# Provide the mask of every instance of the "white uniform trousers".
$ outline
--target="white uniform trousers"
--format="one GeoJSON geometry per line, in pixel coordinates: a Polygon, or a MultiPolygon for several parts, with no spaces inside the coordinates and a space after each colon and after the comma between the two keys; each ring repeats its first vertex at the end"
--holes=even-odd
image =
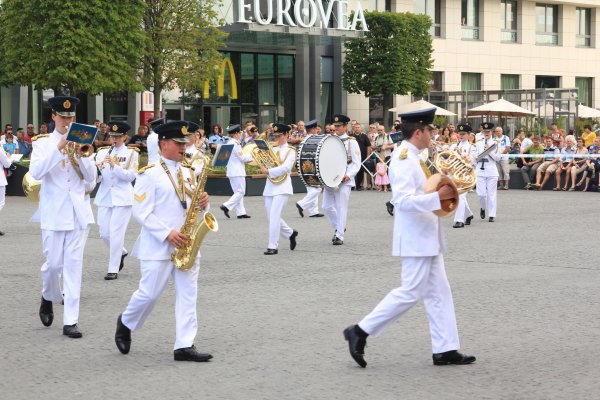
{"type": "Polygon", "coordinates": [[[124,243],[126,231],[132,214],[132,206],[124,206],[104,207],[98,206],[98,216],[99,234],[109,249],[109,260],[108,273],[118,273],[122,255],[127,253],[124,243]]]}
{"type": "Polygon", "coordinates": [[[267,249],[278,249],[279,236],[289,239],[293,232],[293,229],[287,225],[285,221],[281,217],[282,211],[290,196],[286,194],[270,196],[265,196],[265,207],[269,225],[269,240],[267,249]]]}
{"type": "Polygon", "coordinates": [[[454,222],[459,222],[464,223],[466,218],[473,216],[473,214],[469,206],[467,199],[467,193],[463,193],[459,195],[459,203],[454,216],[454,222]]]}
{"type": "Polygon", "coordinates": [[[366,316],[359,323],[360,328],[370,335],[379,336],[392,323],[416,304],[423,298],[429,324],[433,353],[440,353],[460,348],[459,340],[452,295],[445,271],[443,255],[430,257],[402,257],[402,272],[401,276],[402,286],[390,291],[376,307],[366,316]]]}
{"type": "Polygon", "coordinates": [[[236,215],[238,216],[246,214],[243,199],[245,195],[246,187],[246,182],[245,177],[241,176],[242,177],[229,177],[230,184],[232,188],[233,194],[223,205],[229,210],[235,209],[236,215]]]}
{"type": "Polygon", "coordinates": [[[323,211],[329,221],[331,226],[335,229],[337,238],[344,241],[344,234],[346,227],[347,216],[349,199],[351,191],[351,186],[345,185],[341,185],[338,190],[327,188],[324,189],[323,200],[323,211]]]}
{"type": "Polygon", "coordinates": [[[122,316],[122,323],[133,331],[141,328],[153,309],[158,299],[166,287],[170,276],[172,276],[176,292],[175,297],[176,337],[174,350],[193,346],[198,329],[196,308],[197,298],[198,277],[200,268],[200,260],[198,257],[193,267],[187,271],[182,271],[175,268],[170,260],[140,260],[141,277],[138,289],[134,292],[122,316]]]}
{"type": "Polygon", "coordinates": [[[318,207],[318,203],[319,195],[321,192],[321,188],[314,187],[310,186],[306,186],[307,190],[306,196],[297,203],[303,210],[306,210],[309,216],[315,215],[319,213],[318,207]]]}
{"type": "Polygon", "coordinates": [[[42,241],[43,253],[46,260],[41,269],[42,277],[42,296],[48,301],[59,302],[63,300],[63,289],[64,291],[64,304],[63,325],[72,325],[78,323],[82,274],[83,255],[86,241],[90,228],[82,229],[78,228],[70,231],[64,231],[42,230],[42,241]],[[63,288],[61,289],[60,280],[62,274],[63,288]]]}
{"type": "MultiPolygon", "coordinates": [[[[5,205],[5,196],[6,186],[0,186],[0,211],[2,210],[5,205]]],[[[3,171],[0,171],[0,173],[3,173],[3,171]]]]}
{"type": "Polygon", "coordinates": [[[496,217],[497,199],[497,187],[498,177],[478,177],[476,191],[479,197],[480,203],[480,208],[486,210],[487,217],[496,217]]]}

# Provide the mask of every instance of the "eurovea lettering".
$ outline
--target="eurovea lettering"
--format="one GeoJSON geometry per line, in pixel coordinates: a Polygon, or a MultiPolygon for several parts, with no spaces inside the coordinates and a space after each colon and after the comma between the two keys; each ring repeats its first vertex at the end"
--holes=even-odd
{"type": "Polygon", "coordinates": [[[368,32],[368,28],[361,3],[357,0],[352,20],[348,21],[349,13],[347,0],[237,0],[237,23],[256,23],[262,25],[269,25],[290,26],[306,28],[316,27],[321,28],[329,28],[354,31],[358,29],[368,32]]]}

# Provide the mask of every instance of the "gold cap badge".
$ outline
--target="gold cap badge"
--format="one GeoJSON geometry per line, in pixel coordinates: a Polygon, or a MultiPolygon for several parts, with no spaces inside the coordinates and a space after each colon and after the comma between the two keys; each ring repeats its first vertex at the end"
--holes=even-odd
{"type": "Polygon", "coordinates": [[[334,119],[335,122],[338,122],[339,121],[339,117],[336,116],[334,119]]]}
{"type": "Polygon", "coordinates": [[[274,132],[278,131],[278,127],[276,126],[274,126],[273,129],[274,132]]]}
{"type": "Polygon", "coordinates": [[[183,135],[187,135],[188,133],[187,127],[183,126],[181,129],[181,131],[183,135]]]}
{"type": "Polygon", "coordinates": [[[65,100],[63,103],[63,107],[66,109],[72,108],[71,107],[71,102],[69,100],[65,100]]]}
{"type": "Polygon", "coordinates": [[[111,129],[115,132],[118,131],[118,127],[117,125],[113,125],[111,129]]]}

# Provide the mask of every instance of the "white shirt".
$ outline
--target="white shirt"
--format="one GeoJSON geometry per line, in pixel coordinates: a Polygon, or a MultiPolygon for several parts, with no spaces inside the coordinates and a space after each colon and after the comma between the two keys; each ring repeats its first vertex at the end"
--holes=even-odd
{"type": "Polygon", "coordinates": [[[350,179],[346,182],[339,183],[343,185],[354,187],[355,185],[355,179],[354,179],[361,167],[361,159],[360,148],[358,144],[355,139],[350,137],[346,134],[339,136],[339,137],[344,143],[346,149],[347,155],[351,161],[347,166],[345,175],[347,175],[350,179]]]}
{"type": "Polygon", "coordinates": [[[520,148],[520,152],[522,152],[529,146],[533,144],[533,141],[527,137],[525,137],[522,142],[520,148]]]}
{"type": "MultiPolygon", "coordinates": [[[[133,206],[133,187],[131,183],[136,179],[138,163],[138,152],[122,144],[119,148],[114,148],[110,155],[115,160],[115,164],[113,168],[106,162],[101,170],[100,181],[100,185],[93,203],[98,206],[108,207],[117,206],[133,206]]],[[[99,149],[96,158],[96,165],[103,161],[110,150],[110,147],[99,149]]]]}
{"type": "Polygon", "coordinates": [[[503,135],[500,137],[496,136],[493,138],[496,142],[497,144],[497,148],[496,152],[499,156],[501,161],[502,160],[508,160],[508,154],[503,154],[506,148],[510,148],[511,147],[510,140],[507,135],[503,135]]]}
{"type": "Polygon", "coordinates": [[[253,159],[252,154],[244,155],[242,149],[240,142],[230,137],[227,144],[233,144],[234,146],[226,168],[226,177],[245,177],[246,175],[245,163],[252,161],[253,159]]]}

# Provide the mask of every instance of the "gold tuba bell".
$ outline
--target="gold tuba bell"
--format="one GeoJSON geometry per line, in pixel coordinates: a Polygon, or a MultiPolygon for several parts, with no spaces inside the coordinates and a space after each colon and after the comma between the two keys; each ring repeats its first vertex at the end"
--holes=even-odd
{"type": "MultiPolygon", "coordinates": [[[[264,150],[255,145],[251,150],[251,154],[256,163],[261,167],[268,169],[274,168],[282,165],[281,159],[277,153],[273,149],[270,142],[268,140],[264,140],[268,148],[269,149],[264,150]]],[[[284,182],[288,175],[287,173],[280,176],[273,178],[267,175],[267,179],[275,184],[280,184],[284,182]]]]}
{"type": "Polygon", "coordinates": [[[431,193],[437,190],[444,185],[448,185],[453,188],[454,194],[452,198],[441,202],[441,209],[433,212],[440,217],[449,217],[455,212],[459,199],[459,195],[470,190],[475,186],[477,178],[475,168],[458,154],[452,151],[446,150],[438,153],[434,151],[433,160],[428,159],[429,167],[436,172],[427,181],[425,185],[425,193],[431,193]]]}

